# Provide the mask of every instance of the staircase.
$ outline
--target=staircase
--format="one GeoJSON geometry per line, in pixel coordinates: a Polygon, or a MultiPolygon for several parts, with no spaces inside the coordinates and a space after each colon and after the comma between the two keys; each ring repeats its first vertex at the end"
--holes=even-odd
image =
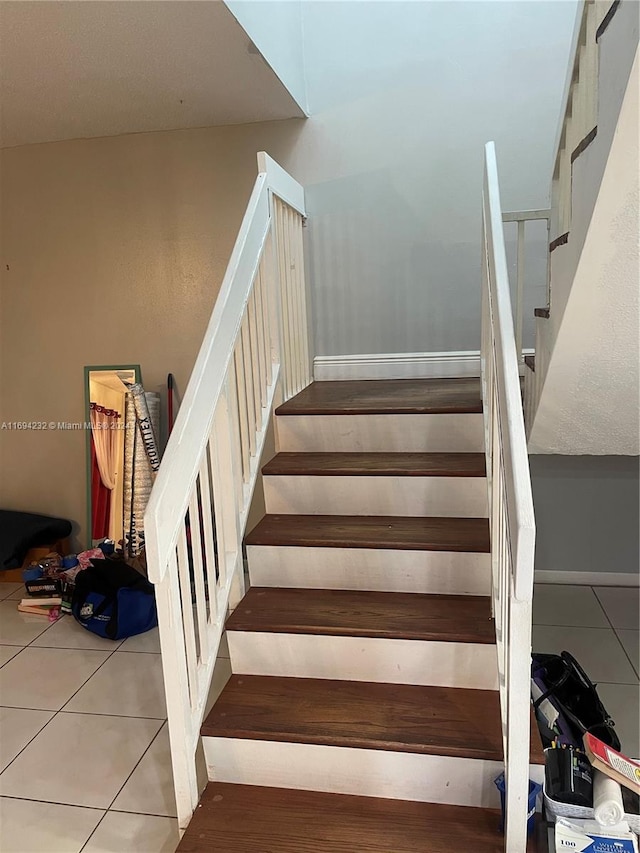
{"type": "MultiPolygon", "coordinates": [[[[444,837],[452,849],[494,852],[502,849],[494,779],[504,768],[494,624],[491,615],[491,574],[480,380],[400,380],[393,382],[317,382],[275,411],[279,451],[262,469],[267,513],[245,539],[251,587],[226,624],[233,675],[201,728],[211,782],[181,844],[180,851],[335,851],[339,850],[442,851],[444,837]]],[[[539,779],[544,757],[535,732],[531,752],[532,776],[539,779]]]]}
{"type": "Polygon", "coordinates": [[[305,214],[303,189],[264,153],[259,155],[260,171],[218,299],[144,516],[150,577],[155,584],[178,816],[184,835],[178,850],[196,853],[354,853],[358,851],[442,853],[446,849],[491,853],[545,849],[526,837],[528,779],[542,779],[544,759],[529,703],[534,525],[495,157],[492,143],[485,148],[482,379],[312,382],[301,236],[305,214]],[[233,674],[211,710],[207,701],[222,631],[226,630],[233,674]],[[506,824],[502,835],[496,777],[506,771],[506,824]],[[248,530],[256,489],[264,491],[265,515],[248,530]],[[196,770],[196,752],[203,746],[209,783],[202,793],[196,770]]]}

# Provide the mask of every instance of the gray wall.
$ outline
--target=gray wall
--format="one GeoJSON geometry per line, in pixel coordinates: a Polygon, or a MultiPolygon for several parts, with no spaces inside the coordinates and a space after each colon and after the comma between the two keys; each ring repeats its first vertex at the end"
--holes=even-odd
{"type": "Polygon", "coordinates": [[[639,571],[640,540],[639,457],[533,455],[529,457],[537,528],[536,570],[614,573],[634,573],[639,571]]]}
{"type": "Polygon", "coordinates": [[[249,35],[260,52],[300,106],[306,111],[307,101],[303,53],[302,20],[302,0],[225,0],[226,5],[240,24],[249,35]]]}
{"type": "MultiPolygon", "coordinates": [[[[480,218],[483,146],[491,138],[497,143],[504,209],[547,207],[554,145],[577,1],[557,2],[486,2],[365,2],[304,0],[302,7],[302,41],[309,117],[288,162],[283,162],[307,188],[316,351],[318,355],[471,350],[479,349],[480,218]]],[[[229,6],[284,81],[291,79],[300,88],[299,56],[282,55],[270,21],[284,18],[291,31],[297,26],[298,3],[232,1],[229,6]]],[[[533,343],[532,308],[546,304],[546,235],[534,230],[529,247],[525,346],[533,343]]]]}
{"type": "MultiPolygon", "coordinates": [[[[504,207],[513,210],[547,206],[555,138],[576,8],[575,2],[303,2],[304,51],[310,115],[302,140],[309,143],[311,266],[317,329],[316,341],[318,355],[393,352],[474,350],[479,348],[480,215],[483,143],[493,138],[497,146],[504,207]]],[[[545,304],[545,242],[537,234],[529,252],[534,265],[527,302],[529,319],[533,306],[545,304]]]]}

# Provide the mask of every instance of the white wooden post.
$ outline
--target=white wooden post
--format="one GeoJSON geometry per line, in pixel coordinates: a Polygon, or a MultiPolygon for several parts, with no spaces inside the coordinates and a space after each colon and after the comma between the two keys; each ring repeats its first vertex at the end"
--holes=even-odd
{"type": "Polygon", "coordinates": [[[524,263],[525,241],[525,220],[520,220],[517,224],[517,269],[516,324],[515,328],[516,342],[516,351],[519,364],[523,359],[522,345],[523,331],[524,291],[524,280],[525,268],[524,263]]]}

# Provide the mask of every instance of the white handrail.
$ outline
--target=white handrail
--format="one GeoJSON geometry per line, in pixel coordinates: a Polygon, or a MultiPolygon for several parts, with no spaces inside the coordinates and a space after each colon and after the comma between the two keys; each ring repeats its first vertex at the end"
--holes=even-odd
{"type": "Polygon", "coordinates": [[[168,564],[170,550],[175,544],[180,521],[186,512],[191,483],[194,481],[204,446],[208,439],[208,427],[221,393],[237,336],[240,321],[263,249],[269,226],[269,201],[265,174],[260,174],[257,179],[198,355],[150,497],[145,516],[145,530],[149,530],[150,522],[158,532],[157,552],[149,556],[149,578],[154,583],[161,581],[168,564]],[[166,499],[167,492],[180,495],[180,506],[166,499]]]}
{"type": "Polygon", "coordinates": [[[529,779],[531,626],[535,538],[535,523],[520,388],[519,369],[513,320],[494,142],[486,144],[483,202],[482,338],[481,365],[492,560],[492,599],[495,618],[506,782],[505,849],[509,853],[525,853],[527,840],[528,783],[529,779]]]}
{"type": "Polygon", "coordinates": [[[232,254],[145,513],[146,553],[150,580],[155,584],[175,791],[179,824],[185,829],[200,798],[196,772],[196,750],[226,614],[244,595],[242,543],[263,447],[276,398],[288,399],[312,381],[302,241],[304,189],[266,154],[258,154],[259,172],[232,254]]]}

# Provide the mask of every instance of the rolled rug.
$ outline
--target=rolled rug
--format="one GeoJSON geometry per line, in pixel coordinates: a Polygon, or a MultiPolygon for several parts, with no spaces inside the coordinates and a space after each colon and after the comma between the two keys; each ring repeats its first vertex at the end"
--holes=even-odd
{"type": "MultiPolygon", "coordinates": [[[[127,427],[125,437],[124,480],[124,550],[127,556],[134,557],[140,553],[144,547],[144,514],[155,477],[150,461],[147,448],[143,441],[141,432],[138,427],[137,412],[134,396],[127,392],[125,404],[125,422],[127,427]]],[[[145,397],[145,406],[155,434],[159,428],[160,408],[160,396],[154,392],[146,392],[145,397]]]]}
{"type": "Polygon", "coordinates": [[[145,451],[152,471],[157,472],[160,466],[160,457],[156,437],[158,422],[154,424],[148,403],[150,399],[155,400],[158,395],[153,392],[145,394],[143,386],[138,382],[129,387],[129,392],[132,397],[135,408],[137,424],[145,451]]]}

